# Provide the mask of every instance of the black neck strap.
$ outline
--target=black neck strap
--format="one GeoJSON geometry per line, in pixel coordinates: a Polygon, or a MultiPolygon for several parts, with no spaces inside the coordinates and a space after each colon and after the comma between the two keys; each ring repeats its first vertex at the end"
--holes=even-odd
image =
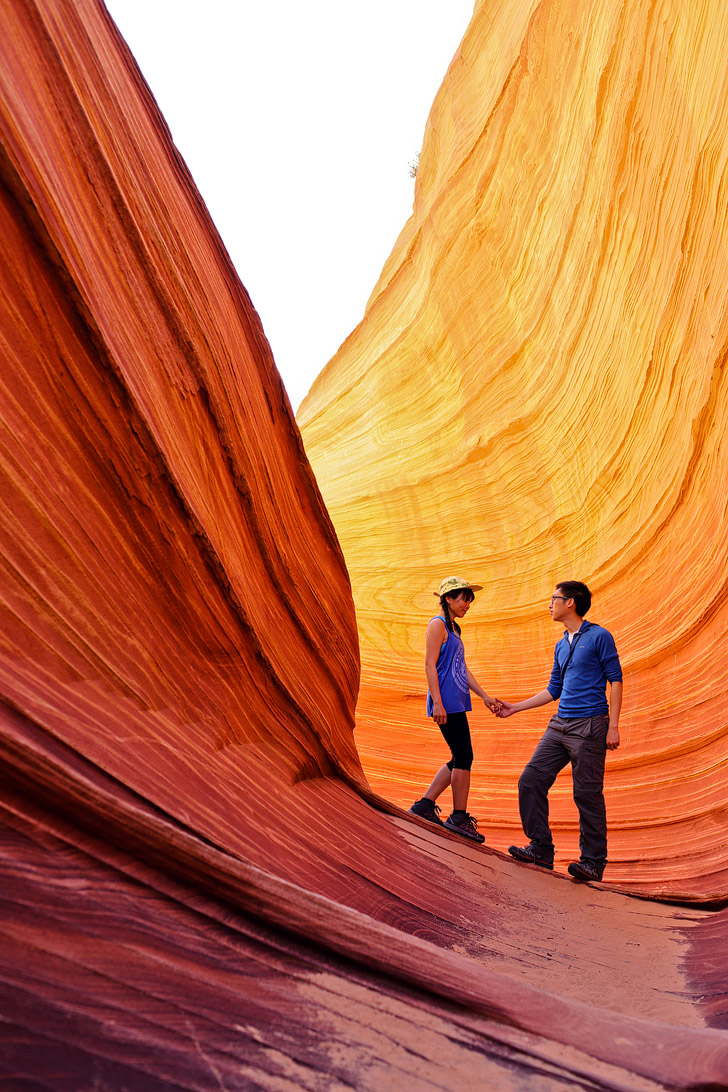
{"type": "Polygon", "coordinates": [[[570,644],[570,651],[566,661],[561,670],[561,677],[562,685],[564,679],[566,670],[568,667],[574,652],[577,642],[583,631],[580,629],[574,636],[570,644]]]}

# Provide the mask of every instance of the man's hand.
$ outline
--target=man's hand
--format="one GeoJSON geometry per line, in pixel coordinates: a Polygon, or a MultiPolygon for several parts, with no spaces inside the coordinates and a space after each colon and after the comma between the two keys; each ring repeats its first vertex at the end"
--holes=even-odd
{"type": "Polygon", "coordinates": [[[615,727],[609,726],[606,738],[606,747],[610,750],[616,750],[620,744],[620,737],[618,727],[614,726],[615,727]]]}
{"type": "Polygon", "coordinates": [[[516,703],[510,703],[501,699],[496,699],[498,707],[495,714],[500,718],[504,719],[512,715],[516,712],[516,703]]]}

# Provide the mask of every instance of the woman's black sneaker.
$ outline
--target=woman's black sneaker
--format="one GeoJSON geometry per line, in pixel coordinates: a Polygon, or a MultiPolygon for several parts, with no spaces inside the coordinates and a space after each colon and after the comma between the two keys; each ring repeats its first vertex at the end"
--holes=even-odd
{"type": "Polygon", "coordinates": [[[477,820],[471,816],[467,812],[457,813],[453,812],[444,824],[446,828],[464,836],[479,843],[484,843],[485,837],[477,832],[477,820]]]}
{"type": "Polygon", "coordinates": [[[532,845],[528,845],[524,847],[509,846],[508,853],[517,860],[526,863],[534,864],[546,869],[553,870],[553,860],[545,859],[537,856],[532,845]]]}
{"type": "Polygon", "coordinates": [[[425,797],[417,801],[410,807],[409,812],[439,825],[445,825],[439,817],[440,809],[433,801],[425,797]]]}
{"type": "Polygon", "coordinates": [[[590,861],[580,861],[569,864],[568,871],[572,878],[579,882],[601,882],[604,868],[590,861]]]}

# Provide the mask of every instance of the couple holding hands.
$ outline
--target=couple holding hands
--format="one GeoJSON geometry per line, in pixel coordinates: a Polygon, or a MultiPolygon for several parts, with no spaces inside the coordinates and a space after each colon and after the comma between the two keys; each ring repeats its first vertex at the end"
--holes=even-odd
{"type": "Polygon", "coordinates": [[[410,812],[477,842],[485,841],[467,807],[473,756],[467,713],[471,708],[470,692],[474,692],[497,717],[502,718],[559,700],[558,713],[553,716],[518,782],[520,817],[529,845],[509,847],[509,853],[517,860],[553,870],[554,846],[548,822],[548,793],[558,773],[571,762],[574,798],[580,817],[580,861],[569,864],[568,872],[576,881],[601,881],[607,859],[607,836],[603,784],[606,752],[620,746],[618,725],[622,698],[622,672],[614,640],[607,630],[584,619],[592,603],[588,587],[580,581],[559,581],[549,603],[550,618],[565,627],[563,637],[556,643],[552,673],[546,689],[515,703],[489,697],[466,666],[458,619],[464,618],[481,587],[456,576],[443,579],[437,592],[441,610],[427,625],[425,669],[428,686],[427,713],[438,725],[451,752],[451,760],[440,768],[423,797],[411,805],[410,812]],[[451,785],[454,809],[443,825],[436,800],[451,785]],[[610,684],[609,703],[606,696],[606,683],[610,684]]]}

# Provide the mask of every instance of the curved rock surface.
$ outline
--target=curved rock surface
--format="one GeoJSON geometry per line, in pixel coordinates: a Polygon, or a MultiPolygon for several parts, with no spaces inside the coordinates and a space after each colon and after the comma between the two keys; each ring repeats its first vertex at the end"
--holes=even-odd
{"type": "Polygon", "coordinates": [[[0,0],[0,353],[0,605],[0,751],[3,769],[0,803],[0,1084],[14,1092],[356,1089],[650,1089],[726,1086],[728,1071],[725,950],[727,911],[664,905],[542,874],[406,816],[367,787],[352,738],[358,678],[357,633],[347,573],[260,325],[132,59],[97,0],[0,0]]]}
{"type": "MultiPolygon", "coordinates": [[[[728,186],[728,22],[722,0],[694,4],[606,0],[504,0],[480,5],[434,104],[421,154],[413,211],[370,299],[364,318],[319,378],[298,414],[304,441],[345,553],[357,609],[363,663],[356,741],[373,787],[405,806],[420,795],[444,757],[439,731],[424,719],[423,637],[440,577],[456,572],[484,585],[464,628],[469,665],[489,692],[513,701],[541,690],[548,682],[556,633],[546,608],[557,579],[585,579],[596,595],[590,617],[614,632],[626,674],[621,749],[608,760],[609,880],[635,890],[709,898],[728,895],[725,839],[728,791],[728,660],[724,649],[728,610],[728,369],[728,186]]],[[[476,764],[470,804],[490,844],[503,848],[520,836],[515,783],[549,717],[543,708],[504,722],[474,713],[476,764]]],[[[560,865],[578,853],[578,833],[569,777],[563,774],[551,794],[560,865]]]]}

